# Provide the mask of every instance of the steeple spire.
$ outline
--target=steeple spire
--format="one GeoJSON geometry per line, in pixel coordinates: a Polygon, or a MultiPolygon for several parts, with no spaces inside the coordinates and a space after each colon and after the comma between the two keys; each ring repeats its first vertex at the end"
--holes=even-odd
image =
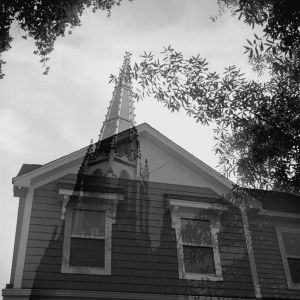
{"type": "Polygon", "coordinates": [[[134,116],[135,118],[133,102],[131,94],[131,81],[129,76],[126,76],[130,70],[130,53],[126,52],[122,68],[120,72],[118,80],[115,86],[112,99],[108,108],[108,112],[99,135],[99,140],[102,140],[126,130],[131,128],[135,125],[134,116]]]}

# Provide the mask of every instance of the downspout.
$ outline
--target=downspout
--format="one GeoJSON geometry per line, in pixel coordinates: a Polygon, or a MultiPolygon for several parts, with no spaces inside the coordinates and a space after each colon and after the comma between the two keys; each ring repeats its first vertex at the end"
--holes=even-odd
{"type": "Polygon", "coordinates": [[[250,265],[251,273],[254,286],[254,288],[256,299],[260,299],[262,298],[260,288],[259,282],[256,265],[254,255],[253,249],[251,236],[250,232],[249,227],[247,212],[250,209],[243,205],[241,205],[240,208],[243,222],[244,232],[246,240],[246,243],[247,249],[250,265]]]}

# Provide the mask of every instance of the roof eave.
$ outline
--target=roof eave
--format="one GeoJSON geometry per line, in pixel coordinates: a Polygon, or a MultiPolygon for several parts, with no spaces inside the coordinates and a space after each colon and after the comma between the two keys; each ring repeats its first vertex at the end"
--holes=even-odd
{"type": "Polygon", "coordinates": [[[50,162],[44,165],[39,168],[25,174],[12,178],[12,182],[14,186],[23,187],[28,187],[30,186],[30,182],[32,178],[49,171],[59,166],[67,163],[82,157],[84,157],[85,154],[88,147],[86,147],[67,155],[50,162]]]}

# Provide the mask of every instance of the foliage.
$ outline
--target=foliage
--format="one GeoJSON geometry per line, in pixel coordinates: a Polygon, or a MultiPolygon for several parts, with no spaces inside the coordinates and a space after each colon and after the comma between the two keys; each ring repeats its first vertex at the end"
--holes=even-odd
{"type": "Polygon", "coordinates": [[[209,71],[206,61],[198,56],[184,61],[182,54],[170,48],[165,49],[163,62],[154,59],[152,53],[143,55],[144,60],[140,65],[136,64],[133,70],[129,75],[136,79],[141,86],[141,90],[136,90],[133,94],[138,100],[152,94],[157,100],[162,102],[172,111],[178,110],[182,107],[199,122],[203,124],[216,123],[215,138],[217,142],[215,150],[220,159],[220,167],[226,177],[232,173],[236,173],[239,185],[251,187],[275,189],[299,193],[300,189],[300,105],[299,94],[300,72],[300,9],[283,0],[218,0],[220,16],[228,8],[247,24],[253,27],[256,25],[263,26],[265,35],[260,39],[255,33],[253,42],[247,40],[248,44],[245,48],[254,71],[261,75],[267,70],[271,76],[270,82],[262,83],[246,80],[242,73],[233,66],[226,69],[223,76],[209,71]]]}
{"type": "MultiPolygon", "coordinates": [[[[33,53],[41,57],[40,61],[45,69],[44,74],[48,74],[49,68],[46,63],[49,59],[48,55],[53,51],[55,42],[57,37],[65,35],[66,31],[70,34],[74,28],[81,25],[80,18],[85,11],[85,7],[91,7],[93,12],[99,9],[105,10],[110,14],[111,8],[115,5],[120,5],[121,0],[62,0],[44,1],[36,0],[30,1],[15,0],[11,1],[7,1],[1,5],[0,18],[0,54],[5,51],[8,51],[11,47],[12,38],[9,31],[12,25],[13,21],[17,22],[18,29],[20,29],[24,32],[22,38],[32,37],[35,41],[36,49],[33,53]]],[[[4,78],[4,74],[2,74],[1,65],[6,62],[0,59],[0,79],[4,78]]]]}
{"type": "MultiPolygon", "coordinates": [[[[292,56],[299,55],[300,45],[300,8],[293,5],[288,1],[282,0],[218,0],[219,10],[219,15],[225,12],[225,8],[231,9],[232,15],[239,15],[239,19],[244,19],[244,22],[254,28],[255,25],[263,26],[264,37],[260,38],[255,34],[255,38],[252,42],[247,39],[248,45],[244,47],[249,55],[249,63],[253,66],[253,70],[258,72],[260,75],[268,68],[272,75],[280,70],[280,66],[291,65],[292,56]]],[[[290,71],[291,76],[299,76],[299,64],[296,64],[290,71]]],[[[218,16],[212,18],[214,22],[218,16]]]]}
{"type": "MultiPolygon", "coordinates": [[[[243,74],[235,66],[226,68],[223,77],[209,70],[206,61],[199,56],[184,60],[182,54],[169,47],[163,50],[164,57],[162,61],[156,60],[151,53],[142,55],[144,59],[139,65],[135,64],[133,69],[127,72],[127,76],[136,79],[141,89],[133,90],[133,96],[138,100],[151,95],[172,111],[177,111],[182,107],[199,122],[204,125],[215,122],[216,126],[215,133],[216,144],[214,149],[220,158],[220,168],[226,176],[236,172],[239,184],[257,188],[279,188],[297,192],[300,185],[300,118],[299,85],[289,77],[286,71],[273,76],[268,83],[261,83],[246,80],[243,74]]],[[[113,76],[111,80],[117,80],[113,76]]]]}
{"type": "MultiPolygon", "coordinates": [[[[162,102],[172,111],[177,111],[182,107],[201,124],[216,122],[215,138],[217,142],[215,152],[220,155],[220,166],[226,176],[236,171],[240,183],[248,186],[287,189],[299,192],[300,180],[300,139],[300,105],[299,101],[300,65],[300,9],[284,0],[218,0],[220,16],[228,8],[247,24],[253,26],[258,25],[264,27],[264,37],[260,38],[256,35],[253,41],[248,40],[248,45],[244,47],[249,56],[249,63],[260,76],[266,69],[270,72],[271,80],[265,84],[246,80],[241,72],[234,67],[227,68],[222,76],[208,70],[206,61],[199,56],[184,60],[182,54],[170,48],[164,50],[164,61],[155,60],[152,54],[145,54],[143,63],[134,66],[129,75],[139,82],[141,89],[133,92],[134,97],[140,99],[152,94],[157,100],[162,102]]],[[[72,29],[81,25],[80,18],[87,7],[91,7],[94,13],[98,8],[109,12],[115,4],[120,6],[121,0],[66,0],[42,1],[38,0],[28,1],[13,0],[2,5],[0,15],[0,54],[10,49],[12,40],[9,31],[13,21],[18,22],[18,28],[24,32],[23,38],[32,37],[35,41],[37,50],[33,52],[40,56],[47,75],[49,69],[47,62],[58,36],[64,36],[66,30],[70,35],[72,29]]],[[[1,72],[1,65],[6,62],[0,59],[0,80],[4,76],[1,72]]]]}

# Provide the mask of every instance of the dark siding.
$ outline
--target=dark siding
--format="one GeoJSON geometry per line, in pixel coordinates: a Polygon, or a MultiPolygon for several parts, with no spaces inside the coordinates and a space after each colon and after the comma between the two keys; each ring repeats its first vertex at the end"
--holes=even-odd
{"type": "Polygon", "coordinates": [[[300,299],[300,290],[289,290],[287,284],[281,256],[275,228],[275,225],[266,225],[265,220],[261,220],[261,225],[258,223],[250,225],[251,234],[254,253],[261,290],[263,297],[284,298],[300,299]]]}
{"type": "Polygon", "coordinates": [[[263,206],[263,209],[284,212],[300,213],[300,197],[296,195],[284,192],[272,191],[264,190],[250,189],[249,188],[248,193],[261,202],[263,206]],[[284,200],[284,205],[282,205],[282,204],[284,200]]]}
{"type": "MultiPolygon", "coordinates": [[[[203,295],[233,297],[255,297],[246,246],[241,215],[237,208],[230,206],[229,211],[222,214],[219,238],[219,247],[224,281],[206,281],[178,280],[177,254],[175,232],[171,227],[170,213],[164,210],[164,194],[184,194],[188,196],[196,196],[201,193],[201,188],[155,183],[148,183],[148,188],[140,189],[136,181],[127,181],[127,185],[122,186],[126,191],[124,203],[118,207],[117,216],[117,224],[113,225],[112,242],[112,276],[78,274],[61,274],[61,267],[64,227],[64,222],[60,220],[61,214],[61,204],[57,200],[57,182],[45,185],[35,191],[31,217],[22,288],[76,289],[83,290],[98,290],[120,292],[133,292],[192,295],[203,295]]],[[[90,177],[90,182],[86,185],[103,187],[108,178],[90,177]]],[[[70,175],[58,181],[71,184],[75,184],[75,176],[70,175]]],[[[117,181],[110,180],[111,187],[118,188],[117,181]]],[[[215,199],[217,203],[221,203],[221,199],[215,199]]]]}

